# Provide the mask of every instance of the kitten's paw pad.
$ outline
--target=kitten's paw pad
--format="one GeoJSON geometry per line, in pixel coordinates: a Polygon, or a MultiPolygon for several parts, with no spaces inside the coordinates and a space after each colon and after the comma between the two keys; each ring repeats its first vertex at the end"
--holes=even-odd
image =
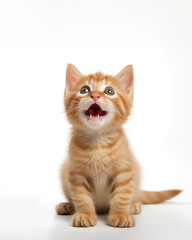
{"type": "Polygon", "coordinates": [[[137,202],[133,203],[132,206],[131,213],[134,214],[140,214],[142,210],[142,206],[141,203],[137,202]]]}
{"type": "Polygon", "coordinates": [[[111,214],[113,215],[109,215],[108,222],[109,220],[109,225],[113,227],[134,227],[136,222],[135,221],[135,217],[131,214],[122,214],[116,215],[118,214],[111,214]]]}
{"type": "Polygon", "coordinates": [[[89,214],[79,213],[75,213],[72,218],[72,225],[76,227],[90,227],[96,225],[97,217],[95,214],[89,214]]]}
{"type": "Polygon", "coordinates": [[[73,213],[73,206],[69,203],[62,202],[64,203],[59,203],[56,207],[55,209],[58,216],[59,215],[68,215],[73,213]]]}

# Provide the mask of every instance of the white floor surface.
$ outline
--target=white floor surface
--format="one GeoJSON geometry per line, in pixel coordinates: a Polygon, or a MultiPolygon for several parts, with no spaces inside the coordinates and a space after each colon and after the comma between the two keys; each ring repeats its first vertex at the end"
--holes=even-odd
{"type": "Polygon", "coordinates": [[[136,227],[132,228],[112,228],[107,225],[107,215],[99,216],[97,224],[95,227],[87,228],[75,228],[71,226],[71,216],[57,216],[54,211],[55,203],[47,201],[40,201],[31,198],[1,197],[0,202],[0,239],[3,240],[63,240],[84,239],[82,240],[107,239],[113,240],[114,239],[122,240],[126,239],[137,240],[143,239],[152,240],[166,240],[170,239],[179,240],[192,240],[192,203],[184,203],[168,202],[163,204],[143,206],[143,210],[142,214],[136,216],[136,227]]]}

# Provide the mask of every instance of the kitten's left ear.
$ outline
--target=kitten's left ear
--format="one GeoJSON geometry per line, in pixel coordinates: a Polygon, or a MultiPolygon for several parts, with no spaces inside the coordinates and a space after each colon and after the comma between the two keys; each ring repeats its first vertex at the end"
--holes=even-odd
{"type": "Polygon", "coordinates": [[[132,98],[133,96],[134,79],[134,74],[132,65],[128,65],[118,73],[118,74],[114,77],[119,80],[122,87],[128,95],[132,98]]]}
{"type": "Polygon", "coordinates": [[[66,90],[70,91],[72,90],[75,83],[76,82],[83,76],[77,68],[72,64],[68,64],[66,71],[66,90]]]}

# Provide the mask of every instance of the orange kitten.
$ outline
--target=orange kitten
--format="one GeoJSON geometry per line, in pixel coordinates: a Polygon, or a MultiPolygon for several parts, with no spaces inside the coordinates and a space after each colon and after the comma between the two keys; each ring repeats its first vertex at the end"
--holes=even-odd
{"type": "Polygon", "coordinates": [[[139,166],[130,148],[125,135],[122,129],[122,125],[127,119],[130,113],[133,101],[133,87],[134,83],[133,74],[133,67],[130,65],[126,66],[122,71],[115,76],[110,76],[99,73],[84,76],[70,63],[67,68],[66,78],[65,101],[65,107],[68,119],[72,125],[72,135],[69,147],[68,160],[62,165],[61,176],[63,190],[69,202],[67,203],[61,203],[56,206],[56,212],[61,215],[66,214],[73,214],[72,221],[72,226],[81,227],[95,226],[97,219],[96,213],[108,213],[108,222],[110,226],[117,227],[131,227],[135,226],[135,219],[133,215],[141,213],[141,204],[148,204],[159,203],[169,199],[175,196],[181,192],[180,190],[172,190],[157,192],[140,191],[140,171],[139,166]]]}

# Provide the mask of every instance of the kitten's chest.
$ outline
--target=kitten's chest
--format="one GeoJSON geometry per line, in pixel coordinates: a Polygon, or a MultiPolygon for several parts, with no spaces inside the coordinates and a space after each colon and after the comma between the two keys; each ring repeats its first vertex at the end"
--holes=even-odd
{"type": "Polygon", "coordinates": [[[111,177],[111,167],[109,164],[109,159],[103,158],[105,157],[101,154],[93,154],[91,158],[90,157],[89,168],[89,173],[91,181],[92,189],[92,194],[93,200],[98,211],[103,211],[103,210],[108,208],[109,206],[111,187],[112,180],[111,177]]]}
{"type": "Polygon", "coordinates": [[[88,163],[89,161],[89,166],[90,170],[99,173],[97,174],[102,173],[103,173],[103,174],[107,172],[107,168],[109,164],[110,160],[110,158],[108,156],[108,152],[105,150],[100,149],[96,151],[90,151],[89,154],[89,158],[88,163]]]}

